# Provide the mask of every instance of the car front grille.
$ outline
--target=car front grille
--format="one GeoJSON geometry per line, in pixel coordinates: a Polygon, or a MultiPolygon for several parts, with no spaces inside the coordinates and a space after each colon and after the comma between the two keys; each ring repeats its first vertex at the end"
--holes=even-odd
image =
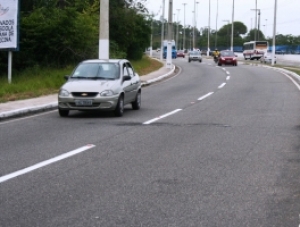
{"type": "Polygon", "coordinates": [[[100,93],[96,92],[72,92],[73,97],[94,97],[98,95],[100,93]]]}
{"type": "Polygon", "coordinates": [[[74,103],[73,102],[69,102],[68,105],[73,108],[87,108],[85,107],[91,108],[95,108],[99,107],[101,103],[94,103],[90,106],[91,105],[85,106],[78,106],[74,103]]]}

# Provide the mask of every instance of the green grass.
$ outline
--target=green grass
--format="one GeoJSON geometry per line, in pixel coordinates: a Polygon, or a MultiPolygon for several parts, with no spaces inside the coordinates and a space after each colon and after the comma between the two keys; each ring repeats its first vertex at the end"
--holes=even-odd
{"type": "MultiPolygon", "coordinates": [[[[11,82],[9,85],[7,75],[0,76],[0,103],[6,102],[37,97],[45,95],[53,94],[58,93],[60,87],[65,81],[64,76],[70,74],[75,66],[70,66],[63,69],[42,68],[37,66],[17,73],[13,73],[11,82]]],[[[145,56],[141,60],[137,61],[131,61],[135,69],[140,76],[145,75],[160,68],[164,65],[158,61],[149,58],[145,56]]]]}

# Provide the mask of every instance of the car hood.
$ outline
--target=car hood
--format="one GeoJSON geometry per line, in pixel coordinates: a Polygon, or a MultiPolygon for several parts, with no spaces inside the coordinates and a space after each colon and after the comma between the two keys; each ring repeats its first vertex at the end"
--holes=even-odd
{"type": "Polygon", "coordinates": [[[79,80],[72,80],[65,83],[62,87],[62,89],[64,89],[70,92],[99,92],[110,89],[113,89],[119,81],[113,81],[93,80],[83,80],[77,79],[79,80]]]}

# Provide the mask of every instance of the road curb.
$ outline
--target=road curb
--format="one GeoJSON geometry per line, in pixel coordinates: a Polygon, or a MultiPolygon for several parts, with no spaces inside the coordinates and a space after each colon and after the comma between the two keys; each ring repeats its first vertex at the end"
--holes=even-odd
{"type": "Polygon", "coordinates": [[[176,68],[174,64],[172,65],[172,69],[167,73],[158,77],[152,79],[146,80],[148,81],[144,81],[140,84],[142,84],[142,86],[147,86],[152,83],[159,81],[169,76],[174,73],[175,69],[176,68]]]}
{"type": "Polygon", "coordinates": [[[53,102],[51,103],[45,104],[31,107],[19,109],[17,110],[8,111],[0,113],[0,121],[4,119],[10,118],[17,117],[30,114],[35,113],[46,111],[47,111],[50,109],[56,109],[58,106],[58,102],[53,102]]]}

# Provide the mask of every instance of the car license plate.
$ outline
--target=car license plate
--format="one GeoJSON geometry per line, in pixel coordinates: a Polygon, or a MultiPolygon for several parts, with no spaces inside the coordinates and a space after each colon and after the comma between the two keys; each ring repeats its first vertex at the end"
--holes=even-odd
{"type": "Polygon", "coordinates": [[[230,63],[232,61],[230,60],[226,60],[227,63],[230,63]]]}
{"type": "Polygon", "coordinates": [[[75,100],[76,107],[77,106],[92,106],[93,102],[93,100],[75,100]]]}

